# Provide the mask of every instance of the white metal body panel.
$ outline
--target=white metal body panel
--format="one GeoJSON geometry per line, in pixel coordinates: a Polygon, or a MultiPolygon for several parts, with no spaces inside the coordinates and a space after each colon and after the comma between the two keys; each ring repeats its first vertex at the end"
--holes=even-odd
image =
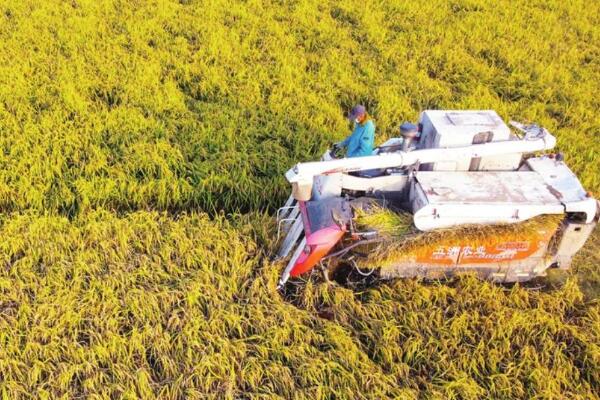
{"type": "Polygon", "coordinates": [[[549,190],[564,204],[566,212],[580,212],[586,214],[586,223],[591,223],[598,212],[597,201],[589,195],[582,186],[575,174],[571,171],[565,163],[561,161],[557,161],[554,157],[543,156],[541,157],[531,158],[527,160],[527,165],[541,176],[545,182],[549,190]]]}
{"type": "Polygon", "coordinates": [[[509,128],[498,115],[494,110],[426,110],[421,115],[421,119],[423,126],[423,130],[422,135],[429,135],[434,134],[434,138],[433,147],[459,147],[472,144],[473,138],[477,133],[486,132],[493,132],[493,137],[492,141],[502,141],[510,139],[511,133],[509,128]]]}
{"type": "Polygon", "coordinates": [[[507,154],[498,156],[490,156],[482,158],[478,170],[481,171],[494,171],[513,170],[517,170],[521,163],[522,158],[522,154],[518,153],[511,154],[507,154]]]}
{"type": "Polygon", "coordinates": [[[430,204],[444,204],[452,202],[459,202],[463,204],[479,203],[494,204],[510,203],[515,204],[562,204],[559,200],[549,191],[541,175],[533,171],[523,171],[513,172],[504,171],[500,172],[419,172],[414,175],[426,194],[430,204]]]}
{"type": "Polygon", "coordinates": [[[560,193],[560,199],[564,202],[573,202],[585,200],[588,195],[573,172],[568,168],[564,162],[558,161],[554,158],[544,156],[542,157],[531,158],[526,161],[531,170],[540,174],[549,185],[555,190],[560,193]]]}
{"type": "Polygon", "coordinates": [[[397,147],[401,146],[404,141],[404,139],[402,138],[394,137],[389,139],[385,142],[379,146],[379,149],[374,150],[374,154],[379,154],[380,150],[385,150],[386,148],[393,147],[397,147]]]}
{"type": "Polygon", "coordinates": [[[568,269],[571,264],[572,258],[583,246],[596,226],[596,222],[584,224],[568,222],[565,225],[556,250],[556,259],[561,269],[568,269]]]}
{"type": "MultiPolygon", "coordinates": [[[[421,114],[422,134],[422,143],[421,148],[451,148],[472,145],[477,134],[490,133],[490,141],[507,141],[511,139],[511,131],[494,110],[426,110],[421,114]]],[[[508,155],[492,155],[482,158],[477,170],[514,170],[518,168],[520,156],[508,155]]],[[[431,166],[431,170],[444,171],[469,171],[471,164],[471,157],[466,157],[452,162],[443,161],[437,162],[431,166]]]]}
{"type": "Polygon", "coordinates": [[[425,231],[465,224],[518,223],[539,215],[564,213],[564,206],[549,190],[540,174],[534,172],[505,172],[417,172],[411,201],[422,206],[414,211],[414,225],[420,230],[425,231]]]}

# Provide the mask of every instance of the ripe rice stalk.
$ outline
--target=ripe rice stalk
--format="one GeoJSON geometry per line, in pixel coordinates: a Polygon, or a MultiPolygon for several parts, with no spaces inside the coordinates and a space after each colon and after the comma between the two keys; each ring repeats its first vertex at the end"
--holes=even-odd
{"type": "Polygon", "coordinates": [[[355,215],[355,221],[358,229],[368,231],[372,230],[378,232],[382,241],[374,246],[368,246],[367,264],[380,266],[387,265],[402,256],[431,253],[440,247],[467,246],[474,248],[482,246],[493,246],[500,243],[519,241],[527,241],[537,237],[541,234],[555,232],[563,218],[563,215],[543,215],[518,223],[505,224],[465,225],[425,232],[418,231],[412,224],[412,215],[402,212],[396,212],[389,209],[375,206],[368,211],[356,210],[355,215]]]}

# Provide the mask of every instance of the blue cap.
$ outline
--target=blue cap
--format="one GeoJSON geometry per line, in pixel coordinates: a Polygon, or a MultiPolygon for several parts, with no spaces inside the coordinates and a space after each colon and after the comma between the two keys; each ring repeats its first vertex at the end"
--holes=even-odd
{"type": "Polygon", "coordinates": [[[405,134],[414,132],[416,133],[418,129],[416,125],[412,123],[408,122],[405,122],[400,125],[400,130],[401,134],[405,134]]]}
{"type": "Polygon", "coordinates": [[[357,105],[355,106],[354,106],[350,113],[349,112],[348,119],[351,120],[356,119],[356,118],[365,114],[366,113],[366,109],[365,106],[361,105],[357,105]]]}

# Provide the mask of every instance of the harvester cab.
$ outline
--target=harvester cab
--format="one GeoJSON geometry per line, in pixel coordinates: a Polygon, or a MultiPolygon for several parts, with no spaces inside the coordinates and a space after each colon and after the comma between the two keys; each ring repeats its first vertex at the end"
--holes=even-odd
{"type": "Polygon", "coordinates": [[[556,140],[545,128],[511,122],[516,135],[493,110],[428,110],[421,113],[418,125],[402,124],[399,138],[392,138],[374,150],[372,156],[337,159],[328,150],[319,162],[298,163],[285,174],[293,188],[287,203],[277,212],[278,236],[284,236],[277,255],[279,259],[289,259],[279,282],[281,288],[290,277],[300,276],[323,262],[335,266],[358,259],[371,263],[369,267],[378,269],[381,277],[420,277],[431,278],[450,277],[459,272],[473,271],[483,278],[501,282],[526,281],[544,274],[550,266],[569,268],[573,256],[584,244],[598,221],[600,207],[597,201],[587,192],[559,155],[541,153],[555,148],[556,140]],[[380,227],[362,227],[359,218],[373,211],[409,219],[410,230],[391,232],[380,227]]]}

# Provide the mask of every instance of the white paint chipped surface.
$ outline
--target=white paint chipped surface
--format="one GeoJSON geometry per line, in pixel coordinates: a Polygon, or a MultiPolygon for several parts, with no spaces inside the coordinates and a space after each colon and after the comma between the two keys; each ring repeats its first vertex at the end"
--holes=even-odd
{"type": "Polygon", "coordinates": [[[430,205],[455,203],[466,204],[527,204],[531,205],[538,204],[560,204],[559,199],[550,191],[540,173],[530,171],[500,172],[437,172],[418,172],[416,178],[423,190],[430,205]]]}
{"type": "Polygon", "coordinates": [[[532,158],[526,161],[530,168],[541,176],[547,184],[551,186],[557,192],[561,194],[559,196],[563,202],[573,202],[587,199],[586,192],[573,172],[562,162],[546,156],[545,157],[532,158]]]}

